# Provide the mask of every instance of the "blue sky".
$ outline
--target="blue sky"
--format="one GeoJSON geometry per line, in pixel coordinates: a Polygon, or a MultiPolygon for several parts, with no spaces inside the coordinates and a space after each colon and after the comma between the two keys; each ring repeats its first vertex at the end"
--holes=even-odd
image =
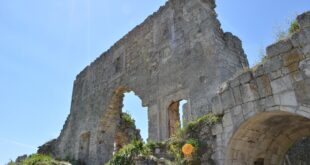
{"type": "MultiPolygon", "coordinates": [[[[87,65],[135,26],[140,23],[150,14],[158,9],[160,5],[164,4],[166,0],[154,0],[150,1],[134,0],[127,1],[121,0],[53,0],[48,1],[36,0],[2,0],[0,4],[0,114],[0,165],[5,163],[19,155],[32,153],[36,151],[36,147],[53,138],[57,137],[70,110],[72,87],[75,76],[87,65]]],[[[238,0],[230,1],[218,0],[216,9],[224,31],[230,31],[240,37],[251,64],[259,60],[259,50],[272,43],[275,39],[276,31],[287,28],[289,19],[294,18],[296,14],[310,9],[310,4],[308,0],[299,0],[295,1],[289,0],[238,0]]],[[[136,98],[132,94],[125,98],[125,109],[134,110],[132,114],[135,118],[139,110],[143,111],[136,98]]],[[[137,116],[146,115],[146,110],[137,116]]]]}

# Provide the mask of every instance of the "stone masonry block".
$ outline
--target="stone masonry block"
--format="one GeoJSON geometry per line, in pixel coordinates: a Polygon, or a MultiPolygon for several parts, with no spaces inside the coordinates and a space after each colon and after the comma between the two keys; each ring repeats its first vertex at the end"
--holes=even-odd
{"type": "Polygon", "coordinates": [[[268,57],[271,57],[269,58],[276,56],[280,54],[288,51],[292,49],[293,47],[293,46],[290,40],[282,40],[274,44],[269,46],[268,48],[267,46],[267,53],[268,57]]]}
{"type": "Polygon", "coordinates": [[[305,78],[310,78],[310,57],[309,59],[301,61],[299,65],[299,68],[303,71],[305,78]]]}
{"type": "Polygon", "coordinates": [[[249,71],[242,73],[239,77],[240,83],[243,84],[247,83],[253,79],[253,76],[251,71],[249,71]]]}
{"type": "Polygon", "coordinates": [[[275,56],[277,57],[274,57],[268,60],[267,61],[264,66],[265,68],[265,72],[268,73],[279,70],[279,69],[283,67],[283,59],[279,56],[275,56]]]}
{"type": "Polygon", "coordinates": [[[297,17],[297,20],[299,24],[302,29],[306,27],[310,27],[310,11],[307,12],[302,14],[297,17]]]}
{"type": "Polygon", "coordinates": [[[257,106],[256,102],[250,102],[242,104],[242,110],[244,118],[245,119],[247,119],[255,114],[257,110],[257,106]]]}
{"type": "Polygon", "coordinates": [[[235,104],[234,98],[232,92],[232,91],[233,90],[230,89],[226,90],[222,93],[220,94],[221,98],[221,101],[223,109],[227,109],[233,107],[235,104]]]}
{"type": "Polygon", "coordinates": [[[286,76],[275,80],[274,79],[271,83],[272,91],[275,95],[276,94],[284,91],[293,89],[291,77],[290,79],[290,76],[286,76]]]}
{"type": "Polygon", "coordinates": [[[222,115],[224,112],[222,107],[221,100],[220,96],[219,95],[214,97],[213,97],[211,101],[212,103],[212,112],[217,115],[222,115]]]}
{"type": "Polygon", "coordinates": [[[259,98],[259,95],[257,90],[257,86],[253,83],[247,83],[249,84],[245,84],[241,86],[240,87],[240,88],[242,99],[244,103],[255,100],[259,98]]]}
{"type": "Polygon", "coordinates": [[[305,80],[297,82],[294,83],[294,87],[297,99],[299,103],[303,104],[310,105],[310,79],[306,79],[308,80],[305,80]]]}
{"type": "Polygon", "coordinates": [[[280,96],[280,102],[283,107],[283,105],[286,106],[297,106],[298,104],[296,98],[295,92],[293,91],[287,91],[289,92],[282,93],[280,96]]]}
{"type": "Polygon", "coordinates": [[[293,63],[298,62],[303,59],[303,56],[301,51],[297,49],[295,49],[289,52],[284,54],[283,57],[283,62],[284,66],[287,66],[293,63]]]}
{"type": "Polygon", "coordinates": [[[235,99],[235,104],[238,105],[242,104],[242,99],[240,90],[239,86],[235,87],[231,90],[233,90],[233,94],[235,99]]]}
{"type": "Polygon", "coordinates": [[[256,79],[258,88],[258,90],[260,97],[264,97],[269,96],[272,94],[272,91],[269,78],[267,78],[269,77],[265,75],[260,77],[259,77],[256,79]]]}
{"type": "Polygon", "coordinates": [[[232,125],[232,118],[231,113],[226,113],[223,117],[223,127],[228,127],[232,125]]]}
{"type": "Polygon", "coordinates": [[[291,38],[292,43],[294,47],[298,48],[299,47],[303,47],[305,45],[310,44],[310,27],[307,27],[298,32],[293,34],[291,38]]]}

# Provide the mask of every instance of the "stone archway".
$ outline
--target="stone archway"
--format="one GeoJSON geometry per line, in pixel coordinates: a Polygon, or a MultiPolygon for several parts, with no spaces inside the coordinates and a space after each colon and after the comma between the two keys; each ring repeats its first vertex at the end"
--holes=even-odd
{"type": "Polygon", "coordinates": [[[113,153],[118,150],[122,147],[130,142],[135,139],[133,136],[140,138],[140,134],[139,130],[135,129],[130,125],[125,124],[129,124],[121,118],[123,105],[124,94],[132,91],[134,91],[125,86],[120,86],[114,90],[114,92],[109,102],[109,105],[107,110],[103,117],[100,121],[99,126],[97,132],[96,143],[96,147],[97,153],[103,153],[106,155],[100,157],[102,162],[112,157],[113,153]]]}
{"type": "Polygon", "coordinates": [[[293,144],[297,141],[306,136],[310,136],[310,119],[306,117],[300,116],[292,113],[280,111],[274,111],[272,112],[263,112],[252,117],[247,120],[236,130],[229,143],[226,152],[226,165],[236,164],[241,165],[278,165],[283,163],[284,157],[286,153],[293,144]]]}

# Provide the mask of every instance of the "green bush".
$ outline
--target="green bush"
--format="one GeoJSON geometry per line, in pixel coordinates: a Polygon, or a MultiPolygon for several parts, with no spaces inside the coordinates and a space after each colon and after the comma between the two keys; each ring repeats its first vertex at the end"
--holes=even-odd
{"type": "Polygon", "coordinates": [[[50,156],[39,154],[35,154],[31,155],[22,162],[22,164],[27,165],[48,165],[52,164],[53,160],[50,156]]]}
{"type": "Polygon", "coordinates": [[[63,165],[65,164],[54,159],[50,156],[41,154],[33,154],[29,156],[26,159],[19,163],[16,163],[12,161],[11,161],[6,165],[18,165],[16,164],[21,165],[63,165]]]}
{"type": "Polygon", "coordinates": [[[292,22],[291,22],[289,30],[289,34],[295,33],[296,32],[300,30],[300,27],[297,21],[296,20],[292,22]]]}
{"type": "Polygon", "coordinates": [[[131,125],[135,125],[135,121],[130,114],[126,112],[122,112],[121,117],[125,122],[131,125]]]}
{"type": "Polygon", "coordinates": [[[138,156],[139,155],[147,155],[148,152],[145,147],[143,141],[140,140],[136,141],[136,140],[129,144],[128,144],[121,149],[113,155],[112,159],[105,165],[131,165],[134,160],[134,158],[138,156]]]}

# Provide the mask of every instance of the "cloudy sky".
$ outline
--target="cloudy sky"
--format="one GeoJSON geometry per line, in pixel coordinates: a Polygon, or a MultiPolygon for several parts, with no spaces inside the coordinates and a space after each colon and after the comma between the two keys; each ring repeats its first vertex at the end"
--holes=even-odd
{"type": "MultiPolygon", "coordinates": [[[[0,5],[0,129],[0,165],[5,163],[19,155],[34,153],[37,147],[47,141],[58,136],[70,109],[72,86],[76,75],[88,64],[106,50],[130,30],[165,3],[165,0],[154,0],[150,1],[136,0],[47,0],[1,0],[0,5]]],[[[298,14],[310,9],[309,0],[233,0],[218,0],[216,9],[224,30],[229,31],[240,37],[251,65],[259,60],[259,52],[274,41],[276,33],[288,27],[288,22],[298,14]]],[[[135,118],[143,119],[136,124],[142,129],[143,136],[146,137],[146,109],[142,110],[141,103],[132,93],[125,98],[125,110],[130,112],[135,118]]]]}

